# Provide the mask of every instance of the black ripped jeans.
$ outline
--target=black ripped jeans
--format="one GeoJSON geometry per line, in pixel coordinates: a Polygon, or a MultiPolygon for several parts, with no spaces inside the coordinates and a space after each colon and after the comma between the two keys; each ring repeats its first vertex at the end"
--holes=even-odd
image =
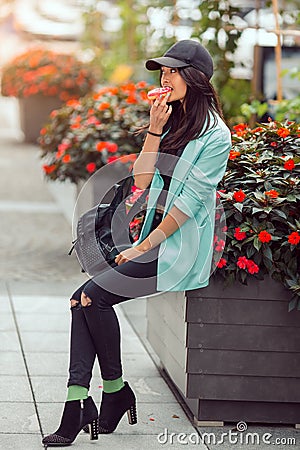
{"type": "Polygon", "coordinates": [[[113,380],[122,376],[122,369],[120,345],[120,329],[118,319],[114,310],[113,305],[123,302],[127,300],[156,293],[158,246],[138,257],[119,266],[109,268],[105,271],[84,283],[70,298],[80,302],[75,306],[71,306],[71,314],[72,318],[71,327],[69,377],[67,386],[78,385],[89,388],[92,375],[92,371],[96,355],[99,363],[102,379],[107,380],[113,380]],[[90,306],[81,306],[81,296],[82,291],[93,301],[90,306]]]}

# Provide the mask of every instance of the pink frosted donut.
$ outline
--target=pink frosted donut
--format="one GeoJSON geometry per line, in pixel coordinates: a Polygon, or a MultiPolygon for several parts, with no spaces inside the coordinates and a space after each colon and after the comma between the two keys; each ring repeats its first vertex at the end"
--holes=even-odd
{"type": "Polygon", "coordinates": [[[160,97],[161,96],[166,96],[167,94],[167,93],[171,92],[172,89],[170,87],[166,86],[167,87],[162,87],[153,89],[149,91],[147,95],[149,100],[155,100],[155,99],[160,97]]]}

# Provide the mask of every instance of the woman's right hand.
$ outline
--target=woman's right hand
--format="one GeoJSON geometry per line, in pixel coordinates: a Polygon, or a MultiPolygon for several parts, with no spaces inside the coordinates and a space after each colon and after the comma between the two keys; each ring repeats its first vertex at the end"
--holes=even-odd
{"type": "Polygon", "coordinates": [[[149,131],[154,133],[161,134],[164,126],[167,122],[169,118],[172,111],[172,104],[167,105],[168,99],[171,93],[169,93],[161,98],[156,98],[152,105],[150,112],[150,122],[149,131]]]}

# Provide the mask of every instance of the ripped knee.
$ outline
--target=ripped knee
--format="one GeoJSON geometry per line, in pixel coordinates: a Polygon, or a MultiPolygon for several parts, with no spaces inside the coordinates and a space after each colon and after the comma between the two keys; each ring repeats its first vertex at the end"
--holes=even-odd
{"type": "Polygon", "coordinates": [[[92,302],[92,300],[83,292],[82,291],[81,298],[81,304],[84,308],[85,307],[91,306],[92,302]]]}
{"type": "Polygon", "coordinates": [[[71,299],[70,302],[71,309],[73,307],[76,307],[79,303],[79,301],[74,299],[71,299]]]}

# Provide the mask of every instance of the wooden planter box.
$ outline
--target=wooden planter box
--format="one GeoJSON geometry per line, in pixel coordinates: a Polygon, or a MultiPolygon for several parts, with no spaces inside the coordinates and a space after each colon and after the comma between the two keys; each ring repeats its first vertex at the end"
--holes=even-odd
{"type": "Polygon", "coordinates": [[[196,425],[222,425],[226,422],[238,422],[242,420],[246,422],[296,424],[300,423],[300,312],[296,311],[288,312],[288,300],[291,294],[278,283],[268,279],[261,282],[255,281],[247,286],[237,285],[224,289],[222,282],[218,283],[213,280],[209,287],[180,293],[168,293],[147,299],[147,338],[160,359],[163,367],[177,387],[193,415],[196,425]]]}
{"type": "Polygon", "coordinates": [[[58,97],[47,97],[40,94],[24,98],[20,98],[19,101],[20,127],[24,134],[24,141],[30,143],[37,143],[37,139],[40,134],[40,130],[48,120],[49,115],[53,109],[57,109],[61,107],[63,103],[58,97]]]}

